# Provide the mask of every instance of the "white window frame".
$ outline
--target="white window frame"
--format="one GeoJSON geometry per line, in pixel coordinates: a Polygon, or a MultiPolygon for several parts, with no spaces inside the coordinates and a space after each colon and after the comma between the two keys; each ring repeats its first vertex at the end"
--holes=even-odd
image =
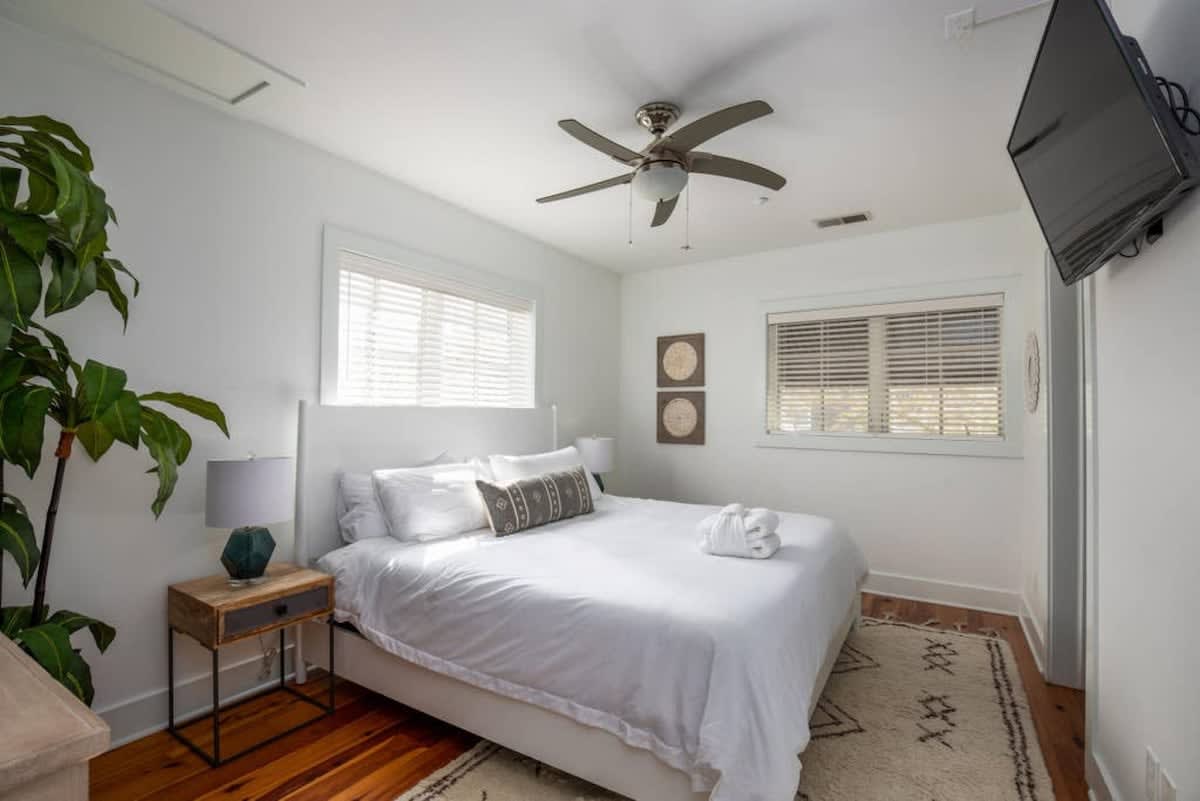
{"type": "Polygon", "coordinates": [[[403,267],[407,271],[420,272],[531,301],[533,308],[533,355],[534,407],[542,406],[542,326],[541,322],[542,292],[539,287],[504,276],[449,261],[390,242],[332,225],[325,225],[323,233],[323,247],[319,402],[323,405],[346,405],[340,400],[338,391],[340,310],[339,285],[340,272],[339,252],[349,251],[403,267]]]}
{"type": "Polygon", "coordinates": [[[755,443],[758,447],[1009,458],[1023,458],[1023,328],[1024,310],[1020,298],[1021,276],[1003,276],[975,280],[890,288],[879,290],[761,301],[755,323],[759,332],[760,349],[757,355],[756,406],[759,410],[758,431],[755,443]],[[789,312],[813,312],[843,308],[915,302],[937,302],[952,298],[1003,294],[1002,349],[1004,437],[997,439],[974,439],[907,435],[806,432],[768,432],[768,315],[789,312]]]}

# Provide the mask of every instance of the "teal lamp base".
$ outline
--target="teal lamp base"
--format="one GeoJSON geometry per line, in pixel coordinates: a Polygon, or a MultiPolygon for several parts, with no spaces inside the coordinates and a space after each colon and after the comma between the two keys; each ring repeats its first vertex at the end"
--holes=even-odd
{"type": "Polygon", "coordinates": [[[275,542],[268,530],[259,526],[250,526],[233,530],[222,552],[221,561],[230,576],[230,585],[239,586],[261,583],[268,563],[275,548],[275,542]]]}

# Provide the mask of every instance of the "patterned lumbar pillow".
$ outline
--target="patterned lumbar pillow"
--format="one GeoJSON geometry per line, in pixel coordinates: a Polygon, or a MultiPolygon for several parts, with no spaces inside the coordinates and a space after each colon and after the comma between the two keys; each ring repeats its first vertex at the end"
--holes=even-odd
{"type": "Polygon", "coordinates": [[[593,512],[594,507],[585,469],[581,466],[566,471],[549,473],[505,483],[477,480],[476,484],[482,496],[491,528],[496,535],[503,536],[568,518],[593,512]]]}

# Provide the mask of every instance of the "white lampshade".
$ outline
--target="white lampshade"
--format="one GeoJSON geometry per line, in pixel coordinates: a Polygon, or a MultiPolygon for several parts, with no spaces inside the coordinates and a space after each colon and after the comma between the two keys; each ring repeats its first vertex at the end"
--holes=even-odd
{"type": "Polygon", "coordinates": [[[576,449],[580,452],[584,465],[591,473],[603,474],[609,472],[613,469],[615,449],[615,440],[611,437],[580,437],[575,440],[576,449]]]}
{"type": "Polygon", "coordinates": [[[294,513],[295,472],[293,459],[289,457],[269,457],[234,460],[215,460],[207,462],[206,525],[212,528],[238,528],[248,526],[258,526],[290,520],[294,513]]]}
{"type": "Polygon", "coordinates": [[[633,181],[634,188],[642,198],[653,202],[675,198],[685,187],[688,180],[688,173],[679,163],[671,161],[649,162],[635,173],[633,181]]]}

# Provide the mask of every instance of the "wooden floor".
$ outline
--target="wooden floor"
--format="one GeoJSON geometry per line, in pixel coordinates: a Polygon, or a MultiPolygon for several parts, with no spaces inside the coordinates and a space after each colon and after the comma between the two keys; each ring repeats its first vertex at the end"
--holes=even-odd
{"type": "MultiPolygon", "coordinates": [[[[424,777],[473,745],[477,738],[347,682],[340,683],[336,714],[214,770],[163,731],[109,752],[91,763],[92,801],[194,801],[391,801],[424,777]]],[[[1039,675],[1016,618],[918,602],[864,595],[864,614],[875,617],[893,615],[900,620],[920,624],[936,619],[946,628],[962,622],[968,631],[995,629],[1012,644],[1031,705],[1034,720],[1058,801],[1086,801],[1083,767],[1083,694],[1046,684],[1039,675]]],[[[222,719],[222,750],[229,754],[273,732],[282,731],[316,713],[313,708],[281,691],[241,706],[222,719]]],[[[200,722],[187,730],[206,749],[211,743],[210,730],[200,722]]],[[[322,692],[325,682],[311,682],[303,688],[314,695],[322,692]]]]}

